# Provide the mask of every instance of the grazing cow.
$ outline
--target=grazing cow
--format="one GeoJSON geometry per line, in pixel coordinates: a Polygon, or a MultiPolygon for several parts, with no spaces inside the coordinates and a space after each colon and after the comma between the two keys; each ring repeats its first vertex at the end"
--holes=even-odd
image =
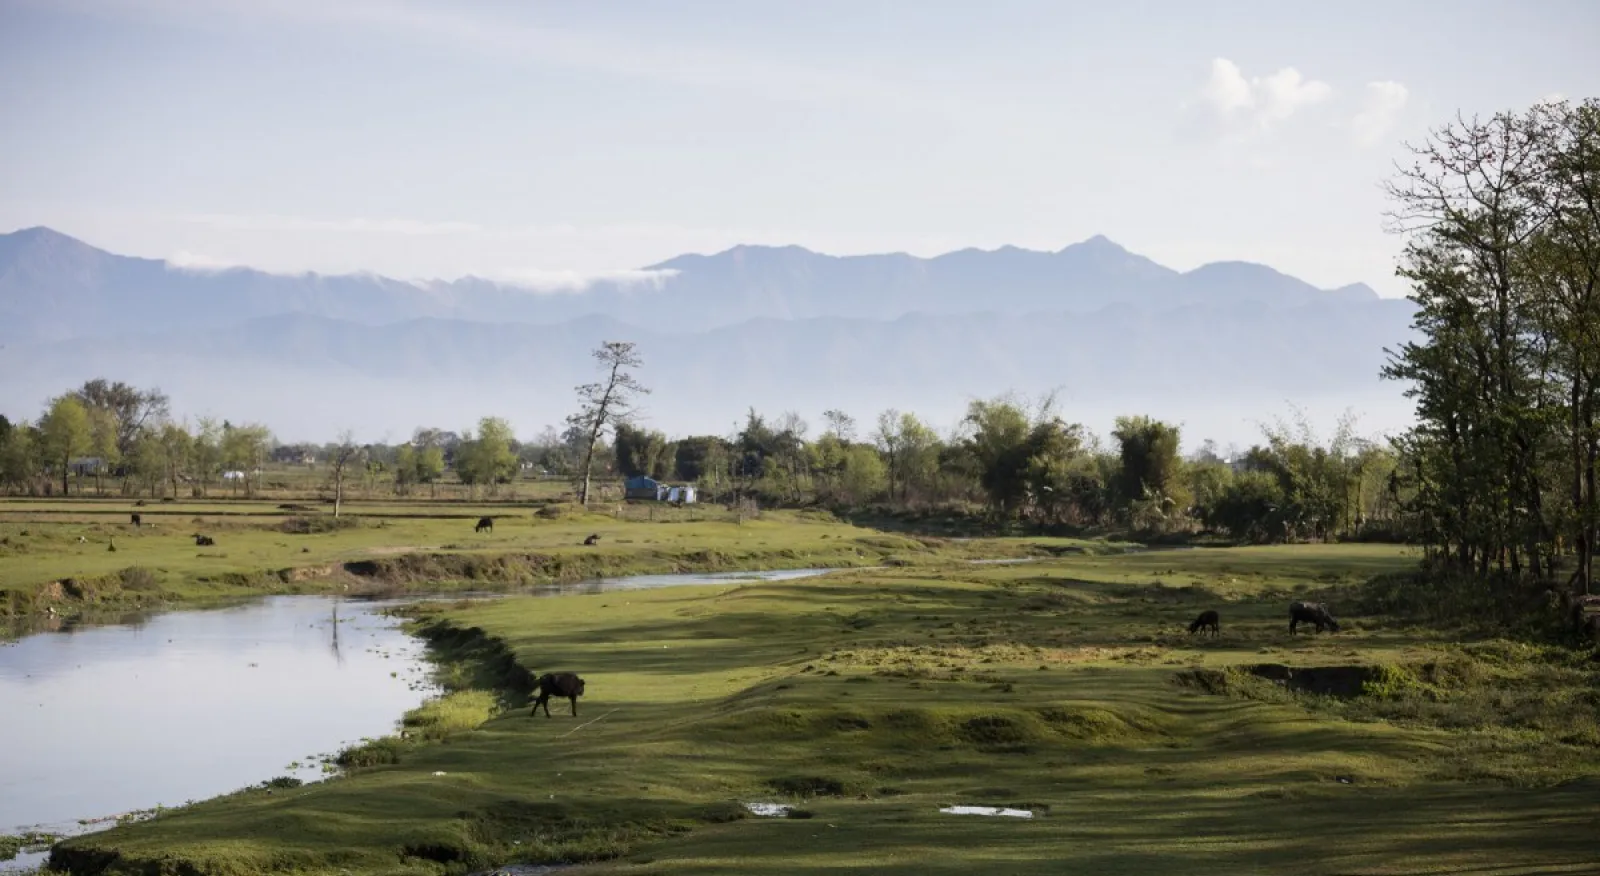
{"type": "Polygon", "coordinates": [[[142,507],[146,505],[146,500],[140,499],[134,503],[136,507],[142,507]]]}
{"type": "Polygon", "coordinates": [[[1322,632],[1326,629],[1336,633],[1339,629],[1339,623],[1331,614],[1325,604],[1298,601],[1291,604],[1290,609],[1291,619],[1289,629],[1291,635],[1295,634],[1299,623],[1314,624],[1318,633],[1322,632]]]}
{"type": "Polygon", "coordinates": [[[547,718],[551,717],[547,702],[552,695],[569,698],[573,717],[577,715],[576,700],[585,693],[585,681],[573,672],[546,673],[538,679],[535,688],[538,692],[530,717],[536,716],[540,707],[544,708],[547,718]]]}
{"type": "Polygon", "coordinates": [[[583,544],[586,546],[593,546],[597,544],[600,539],[600,534],[591,534],[584,540],[583,544]]]}
{"type": "Polygon", "coordinates": [[[1208,629],[1214,635],[1220,635],[1220,618],[1218,612],[1214,610],[1205,610],[1188,626],[1188,632],[1192,634],[1203,629],[1208,629]]]}
{"type": "Polygon", "coordinates": [[[131,524],[138,528],[142,526],[142,519],[140,513],[135,512],[131,514],[131,524]]]}
{"type": "Polygon", "coordinates": [[[493,521],[491,517],[481,517],[475,527],[475,532],[481,532],[487,529],[492,535],[493,527],[493,521]]]}
{"type": "Polygon", "coordinates": [[[212,537],[196,533],[194,536],[195,542],[197,546],[215,546],[215,542],[212,537]]]}

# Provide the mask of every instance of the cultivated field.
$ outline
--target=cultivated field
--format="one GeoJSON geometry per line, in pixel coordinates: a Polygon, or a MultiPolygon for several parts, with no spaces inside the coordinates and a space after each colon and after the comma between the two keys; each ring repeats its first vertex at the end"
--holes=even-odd
{"type": "MultiPolygon", "coordinates": [[[[1458,634],[1361,613],[1361,582],[1415,565],[1406,548],[1361,545],[1069,554],[1016,565],[974,565],[929,549],[920,565],[839,572],[824,578],[428,607],[417,622],[436,641],[455,695],[408,718],[410,740],[381,742],[350,752],[351,775],[313,787],[249,791],[64,844],[55,859],[79,873],[131,873],[190,861],[198,872],[460,873],[510,862],[581,861],[583,873],[1043,873],[1576,874],[1600,869],[1600,742],[1596,671],[1586,654],[1502,640],[1458,641],[1458,634]],[[528,717],[525,673],[575,669],[589,682],[577,719],[553,701],[554,719],[528,717]],[[1325,597],[1346,625],[1337,635],[1289,637],[1286,603],[1301,596],[1325,597]],[[973,804],[1028,809],[1033,819],[941,814],[941,806],[973,804]],[[1185,624],[1207,606],[1222,612],[1221,637],[1188,636],[1185,624]],[[749,817],[748,802],[788,803],[791,818],[749,817]]],[[[817,543],[837,525],[769,521],[768,542],[817,543]]]]}

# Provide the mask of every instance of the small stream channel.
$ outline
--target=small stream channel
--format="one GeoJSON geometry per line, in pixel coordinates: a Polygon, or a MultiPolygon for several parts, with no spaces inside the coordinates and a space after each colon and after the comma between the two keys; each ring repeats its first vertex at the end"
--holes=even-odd
{"type": "MultiPolygon", "coordinates": [[[[405,634],[384,609],[404,602],[355,601],[328,596],[278,596],[222,608],[132,614],[89,620],[10,629],[0,643],[0,835],[40,831],[68,835],[110,826],[118,815],[212,797],[283,775],[313,781],[326,775],[321,761],[352,742],[393,732],[399,716],[436,692],[428,676],[423,643],[405,634]]],[[[528,595],[552,596],[753,580],[780,581],[825,574],[829,568],[775,571],[633,576],[534,589],[528,595]]],[[[46,855],[34,852],[0,864],[0,872],[41,865],[46,855]]]]}

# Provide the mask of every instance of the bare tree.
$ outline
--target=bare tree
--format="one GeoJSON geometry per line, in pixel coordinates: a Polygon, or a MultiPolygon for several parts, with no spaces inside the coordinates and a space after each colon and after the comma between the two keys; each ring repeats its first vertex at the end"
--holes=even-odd
{"type": "Polygon", "coordinates": [[[347,469],[357,460],[362,448],[355,445],[352,432],[346,429],[339,437],[338,442],[332,449],[330,461],[332,468],[331,476],[333,480],[335,497],[335,518],[339,517],[341,512],[343,487],[347,469]]]}
{"type": "Polygon", "coordinates": [[[581,410],[567,418],[569,426],[582,432],[585,441],[579,502],[588,505],[595,449],[606,428],[631,421],[634,414],[634,396],[650,393],[634,377],[629,369],[639,368],[642,363],[632,342],[608,341],[591,353],[607,376],[603,381],[582,385],[576,388],[581,410]]]}

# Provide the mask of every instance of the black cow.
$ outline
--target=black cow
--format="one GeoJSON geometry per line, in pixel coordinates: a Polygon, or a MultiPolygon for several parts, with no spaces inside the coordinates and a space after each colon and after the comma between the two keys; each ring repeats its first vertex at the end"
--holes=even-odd
{"type": "Polygon", "coordinates": [[[547,718],[551,717],[548,705],[551,695],[568,698],[570,702],[573,716],[577,714],[576,701],[585,691],[585,681],[573,672],[546,673],[537,680],[535,688],[537,694],[530,717],[536,716],[540,707],[544,708],[547,718]]]}
{"type": "Polygon", "coordinates": [[[487,529],[492,535],[493,527],[493,521],[491,517],[481,517],[475,527],[475,532],[481,532],[487,529]]]}
{"type": "Polygon", "coordinates": [[[1336,633],[1340,627],[1338,622],[1331,614],[1325,604],[1298,601],[1291,604],[1289,630],[1292,635],[1296,633],[1297,626],[1302,623],[1314,624],[1318,633],[1322,632],[1326,629],[1336,633]]]}
{"type": "Polygon", "coordinates": [[[200,534],[193,535],[197,546],[215,546],[215,542],[212,537],[200,534]]]}
{"type": "Polygon", "coordinates": [[[1216,610],[1205,610],[1188,626],[1188,632],[1192,634],[1203,629],[1209,629],[1213,635],[1220,635],[1220,616],[1216,610]]]}
{"type": "Polygon", "coordinates": [[[597,544],[600,538],[600,534],[591,534],[584,540],[583,544],[586,546],[593,546],[597,544]]]}
{"type": "Polygon", "coordinates": [[[135,512],[131,514],[131,524],[138,528],[142,526],[142,519],[140,513],[135,512]]]}

